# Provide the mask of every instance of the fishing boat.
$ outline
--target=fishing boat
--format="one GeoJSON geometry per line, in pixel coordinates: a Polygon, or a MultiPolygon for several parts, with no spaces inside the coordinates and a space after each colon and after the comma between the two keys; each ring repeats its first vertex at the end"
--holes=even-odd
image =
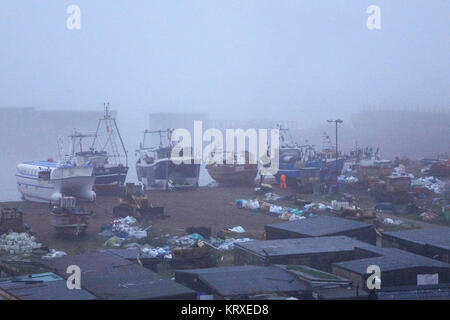
{"type": "Polygon", "coordinates": [[[296,179],[301,176],[301,169],[308,166],[307,163],[312,161],[316,154],[314,146],[306,144],[304,145],[299,145],[293,142],[289,129],[279,126],[280,138],[279,161],[279,168],[277,173],[275,176],[278,181],[283,173],[286,176],[288,184],[296,184],[296,179]]]}
{"type": "Polygon", "coordinates": [[[62,197],[60,201],[59,205],[52,207],[49,213],[50,220],[50,224],[55,228],[57,233],[64,234],[70,234],[76,236],[78,236],[82,234],[88,229],[89,219],[93,212],[87,212],[81,209],[76,207],[76,198],[72,197],[62,197]]]}
{"type": "Polygon", "coordinates": [[[326,134],[324,134],[323,139],[323,146],[322,151],[316,151],[312,157],[306,162],[306,167],[311,167],[323,169],[326,169],[330,171],[336,171],[336,168],[339,172],[344,168],[345,159],[338,150],[337,154],[335,147],[331,142],[330,137],[326,134]]]}
{"type": "Polygon", "coordinates": [[[93,166],[88,164],[83,165],[79,165],[69,162],[57,162],[52,159],[45,161],[38,161],[24,162],[17,165],[16,177],[18,190],[21,194],[24,200],[39,202],[57,202],[64,196],[73,196],[85,200],[93,201],[97,195],[93,190],[95,178],[93,175],[93,166]]]}
{"type": "Polygon", "coordinates": [[[229,186],[236,185],[245,185],[250,186],[254,185],[255,179],[257,175],[258,171],[258,164],[256,163],[254,164],[250,162],[250,155],[248,151],[245,151],[245,163],[241,164],[237,163],[237,157],[235,153],[233,156],[234,160],[231,164],[226,161],[227,158],[225,154],[223,158],[224,162],[218,163],[215,162],[211,164],[205,165],[208,172],[213,179],[220,184],[229,186]]]}
{"type": "Polygon", "coordinates": [[[110,115],[109,103],[104,106],[104,116],[98,120],[98,124],[95,133],[84,133],[75,131],[69,136],[71,141],[71,148],[69,158],[74,161],[79,165],[89,164],[93,165],[93,174],[95,177],[94,189],[98,195],[116,193],[124,185],[128,170],[128,156],[121,136],[115,118],[110,115]],[[90,139],[91,141],[88,148],[83,148],[83,139],[90,139]]]}
{"type": "Polygon", "coordinates": [[[180,155],[173,158],[171,154],[174,146],[172,143],[171,137],[173,129],[152,131],[148,130],[144,131],[144,137],[137,154],[138,159],[136,163],[136,168],[138,179],[145,187],[146,190],[161,190],[191,188],[197,188],[198,184],[200,169],[200,161],[194,161],[193,157],[180,155]],[[148,137],[159,136],[159,146],[149,146],[148,137]],[[166,139],[166,143],[162,142],[166,139]]]}

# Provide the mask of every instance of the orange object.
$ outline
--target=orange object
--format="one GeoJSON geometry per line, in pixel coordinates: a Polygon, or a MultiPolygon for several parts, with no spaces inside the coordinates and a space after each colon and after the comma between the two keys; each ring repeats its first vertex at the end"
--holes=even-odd
{"type": "Polygon", "coordinates": [[[286,181],[286,177],[283,173],[280,177],[280,189],[285,189],[287,188],[286,181]]]}

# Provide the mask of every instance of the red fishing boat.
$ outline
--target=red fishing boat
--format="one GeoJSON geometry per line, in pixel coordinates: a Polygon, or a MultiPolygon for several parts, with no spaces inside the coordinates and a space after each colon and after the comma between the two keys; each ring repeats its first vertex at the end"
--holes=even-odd
{"type": "Polygon", "coordinates": [[[231,164],[226,161],[226,157],[224,154],[224,160],[220,163],[216,163],[205,165],[208,172],[213,179],[220,184],[229,186],[234,185],[242,185],[253,186],[256,177],[258,173],[258,164],[250,162],[250,156],[247,150],[245,153],[245,164],[238,164],[236,155],[234,155],[234,159],[231,164]]]}

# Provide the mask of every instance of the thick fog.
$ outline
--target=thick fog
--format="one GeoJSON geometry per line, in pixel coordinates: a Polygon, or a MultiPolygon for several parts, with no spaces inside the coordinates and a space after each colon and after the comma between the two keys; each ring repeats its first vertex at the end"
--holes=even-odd
{"type": "Polygon", "coordinates": [[[55,135],[65,135],[76,127],[95,130],[95,124],[106,100],[117,113],[130,156],[138,146],[142,131],[149,127],[149,114],[164,112],[206,113],[209,119],[246,120],[287,120],[296,122],[299,138],[319,144],[325,130],[334,139],[334,128],[325,120],[338,117],[343,119],[342,146],[349,148],[355,145],[369,143],[386,150],[385,156],[405,155],[413,157],[432,156],[450,151],[450,90],[450,60],[449,21],[450,2],[445,0],[370,0],[275,1],[271,0],[176,0],[101,0],[45,1],[1,0],[0,5],[0,107],[21,110],[27,115],[11,115],[11,109],[2,112],[1,145],[3,149],[2,161],[8,159],[6,171],[14,172],[14,162],[41,158],[57,151],[55,135]],[[369,5],[377,5],[381,11],[381,29],[369,30],[366,25],[369,5]],[[66,11],[69,5],[77,5],[81,10],[81,29],[69,30],[66,23],[70,15],[66,11]],[[55,110],[100,112],[74,115],[69,113],[53,114],[47,118],[38,112],[55,110]],[[370,113],[381,110],[415,113],[407,118],[389,113],[372,117],[370,113]],[[22,107],[34,107],[28,112],[22,107]]]}

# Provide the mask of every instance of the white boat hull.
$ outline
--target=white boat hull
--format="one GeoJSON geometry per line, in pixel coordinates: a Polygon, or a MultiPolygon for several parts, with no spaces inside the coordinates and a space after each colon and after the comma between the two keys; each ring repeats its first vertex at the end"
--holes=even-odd
{"type": "Polygon", "coordinates": [[[23,199],[38,202],[58,202],[63,196],[73,196],[85,200],[91,201],[95,200],[96,194],[92,189],[94,184],[95,178],[94,176],[90,176],[74,177],[57,180],[43,181],[35,179],[30,179],[19,176],[17,176],[17,184],[19,192],[22,194],[23,199]]]}
{"type": "Polygon", "coordinates": [[[64,196],[72,196],[84,200],[92,201],[95,200],[96,195],[93,189],[95,177],[92,173],[92,167],[61,166],[57,167],[54,163],[48,162],[39,162],[38,164],[30,163],[18,164],[16,177],[18,190],[21,194],[24,200],[39,202],[58,202],[64,196]],[[47,173],[41,176],[41,173],[47,173]]]}

